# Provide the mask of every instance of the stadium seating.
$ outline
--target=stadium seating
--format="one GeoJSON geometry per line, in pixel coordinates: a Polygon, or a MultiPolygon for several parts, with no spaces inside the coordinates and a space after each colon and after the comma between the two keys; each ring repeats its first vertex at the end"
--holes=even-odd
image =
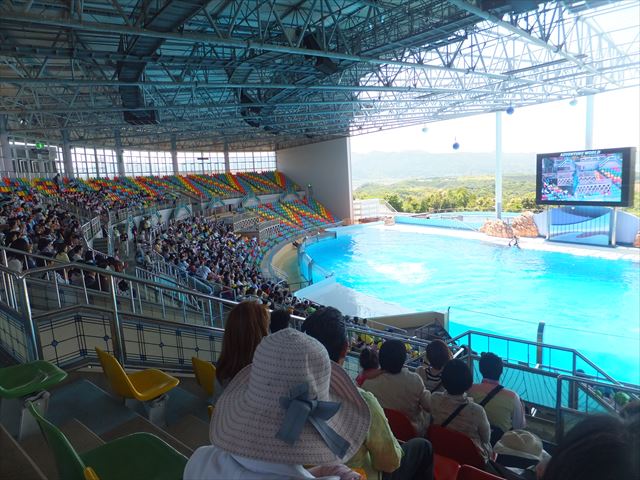
{"type": "Polygon", "coordinates": [[[150,480],[180,480],[187,460],[183,455],[155,436],[147,433],[137,433],[123,437],[86,452],[78,454],[64,434],[54,425],[44,418],[33,404],[29,404],[29,410],[37,421],[48,444],[54,455],[60,479],[68,480],[82,480],[86,478],[98,478],[102,480],[117,480],[127,478],[134,478],[150,480]],[[91,470],[86,472],[88,466],[91,470]]]}
{"type": "Polygon", "coordinates": [[[485,464],[484,460],[470,438],[463,434],[437,425],[431,425],[427,432],[427,437],[431,442],[435,453],[452,459],[463,465],[470,465],[479,468],[483,468],[485,464]]]}
{"type": "Polygon", "coordinates": [[[400,411],[385,408],[384,412],[394,436],[401,441],[407,441],[418,436],[417,431],[408,418],[400,411]]]}
{"type": "Polygon", "coordinates": [[[204,389],[208,396],[212,396],[214,392],[214,385],[216,373],[216,367],[210,362],[201,360],[196,357],[192,357],[192,365],[198,384],[204,389]]]}
{"type": "Polygon", "coordinates": [[[3,368],[0,368],[0,398],[12,399],[27,396],[47,389],[61,382],[67,377],[67,373],[49,362],[45,361],[37,361],[3,368]]]}
{"type": "Polygon", "coordinates": [[[149,369],[131,374],[126,374],[120,364],[114,356],[96,347],[96,351],[105,374],[109,380],[114,392],[125,398],[133,398],[143,402],[152,400],[166,393],[179,384],[179,380],[157,369],[149,369]]]}
{"type": "Polygon", "coordinates": [[[499,480],[502,478],[497,476],[474,467],[469,465],[463,465],[460,469],[457,476],[457,480],[499,480]]]}

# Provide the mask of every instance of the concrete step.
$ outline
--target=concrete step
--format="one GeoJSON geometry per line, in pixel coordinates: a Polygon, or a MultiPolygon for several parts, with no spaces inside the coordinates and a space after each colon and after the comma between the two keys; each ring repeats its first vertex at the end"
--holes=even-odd
{"type": "Polygon", "coordinates": [[[176,423],[166,428],[166,431],[174,437],[182,442],[189,447],[194,450],[201,446],[208,445],[210,444],[209,437],[209,423],[193,415],[187,415],[176,423]]]}
{"type": "Polygon", "coordinates": [[[0,477],[4,480],[46,480],[47,477],[26,452],[4,428],[1,424],[0,427],[0,477]]]}
{"type": "MultiPolygon", "coordinates": [[[[54,480],[59,478],[54,455],[42,434],[39,432],[22,440],[20,445],[30,459],[48,479],[54,480]]],[[[59,428],[67,438],[76,451],[76,452],[81,453],[91,450],[105,443],[84,425],[76,419],[71,419],[59,428]]],[[[4,479],[4,471],[1,479],[4,479]]]]}
{"type": "Polygon", "coordinates": [[[130,420],[99,436],[106,442],[129,435],[134,433],[145,432],[153,434],[160,438],[181,453],[188,457],[193,453],[193,449],[174,437],[169,433],[154,425],[139,415],[130,420]]]}

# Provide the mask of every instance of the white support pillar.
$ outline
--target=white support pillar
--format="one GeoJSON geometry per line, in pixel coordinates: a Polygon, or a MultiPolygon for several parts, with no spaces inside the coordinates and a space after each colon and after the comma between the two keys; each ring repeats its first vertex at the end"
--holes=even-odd
{"type": "Polygon", "coordinates": [[[594,95],[590,95],[586,97],[586,104],[585,127],[585,149],[589,150],[593,148],[593,127],[594,105],[594,95]]]}
{"type": "Polygon", "coordinates": [[[226,174],[231,172],[230,166],[229,151],[228,144],[225,140],[224,147],[224,160],[225,170],[226,174]]]}
{"type": "Polygon", "coordinates": [[[170,139],[171,145],[171,153],[173,172],[174,175],[178,175],[180,173],[179,171],[179,167],[177,155],[177,142],[176,135],[172,134],[170,139]]]}
{"type": "Polygon", "coordinates": [[[126,171],[124,162],[123,149],[122,147],[120,130],[117,127],[114,131],[115,151],[117,165],[118,177],[126,177],[126,171]]]}
{"type": "Polygon", "coordinates": [[[69,139],[68,131],[64,128],[61,132],[63,142],[62,147],[64,174],[67,178],[74,178],[74,172],[71,151],[71,147],[69,139]]]}
{"type": "Polygon", "coordinates": [[[100,170],[100,165],[98,159],[97,149],[95,146],[93,149],[95,167],[96,171],[96,177],[99,178],[101,177],[100,170]]]}
{"type": "Polygon", "coordinates": [[[0,176],[11,176],[10,173],[14,171],[12,160],[11,148],[10,146],[8,132],[8,120],[7,115],[0,115],[0,176]]]}
{"type": "Polygon", "coordinates": [[[502,111],[496,111],[496,145],[495,149],[496,153],[495,189],[495,203],[496,217],[501,220],[502,217],[502,174],[503,176],[502,165],[503,156],[502,147],[502,111]]]}

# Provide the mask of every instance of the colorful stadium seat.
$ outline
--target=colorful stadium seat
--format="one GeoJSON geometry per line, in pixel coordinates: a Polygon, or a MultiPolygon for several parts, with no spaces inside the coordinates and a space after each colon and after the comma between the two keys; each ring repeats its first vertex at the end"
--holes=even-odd
{"type": "Polygon", "coordinates": [[[211,362],[203,361],[196,357],[192,357],[192,364],[197,382],[206,392],[208,396],[212,396],[214,392],[214,385],[216,373],[216,367],[211,362]]]}
{"type": "Polygon", "coordinates": [[[137,433],[119,438],[82,454],[78,454],[65,436],[59,429],[44,418],[33,404],[29,404],[29,410],[38,423],[45,438],[53,453],[60,478],[66,480],[81,480],[85,479],[116,480],[128,478],[151,480],[181,480],[187,459],[169,445],[154,435],[146,433],[137,433]]]}
{"type": "Polygon", "coordinates": [[[456,480],[501,480],[502,477],[497,476],[474,467],[469,465],[462,465],[459,472],[456,480]]]}
{"type": "Polygon", "coordinates": [[[404,413],[396,410],[384,408],[384,412],[394,436],[401,441],[407,441],[418,436],[416,429],[404,413]]]}
{"type": "Polygon", "coordinates": [[[27,402],[37,402],[45,412],[48,405],[49,393],[45,390],[60,383],[67,377],[67,373],[51,363],[44,361],[35,361],[35,362],[0,368],[0,423],[4,424],[8,432],[19,440],[37,431],[37,426],[28,412],[26,406],[27,402]]]}
{"type": "Polygon", "coordinates": [[[61,382],[67,377],[67,373],[61,369],[47,361],[35,361],[35,362],[0,368],[0,397],[9,399],[22,397],[36,393],[47,389],[61,382]]]}
{"type": "Polygon", "coordinates": [[[179,384],[178,379],[157,369],[149,369],[138,372],[127,374],[114,356],[96,347],[96,351],[104,372],[111,385],[115,393],[125,398],[132,398],[144,402],[154,399],[168,392],[179,384]]]}
{"type": "Polygon", "coordinates": [[[484,468],[485,462],[475,445],[469,437],[459,432],[437,425],[431,425],[428,430],[427,437],[432,443],[434,453],[453,459],[462,465],[470,465],[479,468],[484,468]]]}

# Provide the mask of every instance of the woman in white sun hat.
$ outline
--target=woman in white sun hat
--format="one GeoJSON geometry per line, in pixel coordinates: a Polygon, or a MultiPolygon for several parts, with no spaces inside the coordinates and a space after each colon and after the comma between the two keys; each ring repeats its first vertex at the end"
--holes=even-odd
{"type": "Polygon", "coordinates": [[[365,439],[370,423],[369,409],[346,372],[330,360],[324,346],[311,337],[293,329],[285,329],[264,338],[255,351],[253,363],[239,372],[227,387],[218,401],[210,426],[210,438],[212,445],[197,449],[186,466],[183,479],[188,480],[271,480],[319,478],[349,480],[360,477],[340,464],[353,456],[365,439]],[[317,466],[307,470],[303,466],[317,466]]]}

